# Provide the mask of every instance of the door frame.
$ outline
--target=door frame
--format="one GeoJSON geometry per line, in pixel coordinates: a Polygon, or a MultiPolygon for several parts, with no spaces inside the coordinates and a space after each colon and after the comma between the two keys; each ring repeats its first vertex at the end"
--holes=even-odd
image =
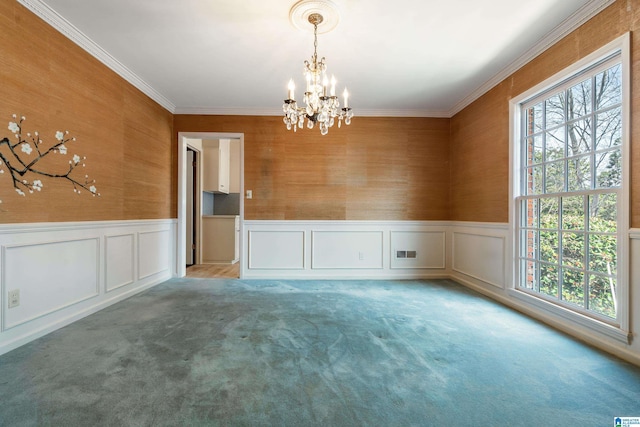
{"type": "Polygon", "coordinates": [[[184,277],[186,274],[186,255],[184,249],[186,245],[186,178],[187,158],[186,154],[187,146],[187,139],[239,139],[240,145],[240,188],[239,225],[240,229],[239,234],[239,247],[240,259],[239,261],[240,279],[243,275],[243,267],[245,260],[243,256],[244,252],[243,243],[244,229],[244,133],[199,132],[178,132],[178,178],[177,189],[178,193],[177,202],[177,214],[178,218],[177,222],[176,261],[176,277],[184,277]]]}

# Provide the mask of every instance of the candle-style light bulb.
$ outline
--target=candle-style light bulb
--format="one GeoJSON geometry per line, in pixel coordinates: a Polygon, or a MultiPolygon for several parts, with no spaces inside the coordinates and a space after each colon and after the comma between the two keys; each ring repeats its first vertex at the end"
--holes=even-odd
{"type": "Polygon", "coordinates": [[[335,96],[335,92],[336,80],[334,75],[332,75],[331,82],[331,90],[330,94],[331,96],[335,96]]]}
{"type": "Polygon", "coordinates": [[[291,78],[288,84],[289,95],[289,99],[294,100],[294,96],[295,84],[292,78],[291,78]]]}
{"type": "Polygon", "coordinates": [[[327,94],[328,79],[326,75],[324,75],[323,78],[323,96],[326,96],[327,94]]]}
{"type": "Polygon", "coordinates": [[[343,93],[344,101],[344,108],[348,108],[348,100],[349,94],[346,88],[345,89],[343,93]]]}

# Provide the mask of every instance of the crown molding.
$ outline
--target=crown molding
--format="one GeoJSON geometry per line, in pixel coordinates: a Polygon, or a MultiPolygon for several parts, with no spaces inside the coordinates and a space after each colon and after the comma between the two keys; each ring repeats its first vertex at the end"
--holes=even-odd
{"type": "Polygon", "coordinates": [[[455,105],[447,116],[452,117],[511,75],[555,44],[563,38],[616,1],[617,0],[592,0],[586,4],[565,20],[557,27],[540,40],[537,44],[508,65],[497,74],[463,99],[455,105]]]}
{"type": "Polygon", "coordinates": [[[112,56],[63,17],[40,0],[17,0],[18,2],[90,54],[131,84],[171,113],[175,111],[175,105],[168,99],[152,87],[112,56]]]}
{"type": "MultiPolygon", "coordinates": [[[[97,59],[160,105],[173,114],[234,115],[251,115],[278,116],[282,114],[281,109],[252,109],[230,108],[186,107],[177,107],[167,98],[156,90],[130,70],[64,18],[40,0],[16,0],[21,4],[97,59]]],[[[449,111],[401,110],[355,110],[356,115],[362,117],[421,117],[450,118],[462,110],[574,30],[617,0],[591,0],[538,42],[536,45],[512,62],[493,77],[460,101],[449,111]]]]}
{"type": "MultiPolygon", "coordinates": [[[[173,114],[204,115],[224,115],[247,116],[281,116],[283,113],[281,108],[271,109],[257,109],[235,108],[188,107],[176,107],[173,114]]],[[[406,110],[388,110],[366,109],[361,110],[357,108],[353,110],[356,117],[407,117],[450,118],[449,112],[444,111],[406,110]]]]}

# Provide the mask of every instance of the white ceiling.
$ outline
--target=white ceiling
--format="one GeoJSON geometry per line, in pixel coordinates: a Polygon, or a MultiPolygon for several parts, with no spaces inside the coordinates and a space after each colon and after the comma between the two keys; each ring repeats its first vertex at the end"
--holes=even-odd
{"type": "MultiPolygon", "coordinates": [[[[451,116],[563,35],[614,1],[610,0],[398,0],[333,0],[340,12],[340,22],[332,32],[318,35],[318,55],[326,57],[328,72],[338,79],[338,93],[346,84],[351,94],[350,103],[356,115],[425,116],[451,116]]],[[[172,112],[183,113],[242,114],[280,114],[288,80],[292,77],[301,86],[303,61],[313,54],[313,32],[297,30],[289,20],[289,11],[297,0],[18,0],[77,42],[172,112]]]]}

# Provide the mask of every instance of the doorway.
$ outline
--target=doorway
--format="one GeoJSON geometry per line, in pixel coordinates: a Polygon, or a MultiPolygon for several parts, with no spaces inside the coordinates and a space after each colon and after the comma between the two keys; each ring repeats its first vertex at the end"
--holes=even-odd
{"type": "Polygon", "coordinates": [[[213,264],[207,265],[201,264],[203,256],[202,251],[196,250],[190,272],[195,272],[201,277],[229,277],[233,275],[241,278],[244,264],[244,240],[243,236],[244,204],[244,134],[236,133],[196,132],[179,132],[178,137],[178,207],[177,246],[182,249],[176,251],[176,277],[182,277],[186,276],[189,254],[188,241],[192,235],[197,248],[202,247],[202,226],[198,227],[202,222],[204,206],[202,196],[204,187],[200,189],[203,164],[203,151],[198,149],[193,150],[193,144],[197,145],[197,140],[213,140],[228,139],[235,140],[239,146],[237,171],[239,178],[238,192],[236,196],[239,203],[238,228],[238,262],[231,266],[217,265],[213,264]],[[189,178],[193,163],[189,163],[190,150],[195,151],[196,163],[200,169],[196,169],[195,178],[189,178]],[[196,203],[189,203],[190,194],[194,197],[196,203]],[[195,182],[196,190],[192,191],[190,182],[195,182]],[[193,230],[189,226],[190,220],[196,225],[193,230]],[[189,209],[190,204],[196,207],[192,213],[189,209]]]}

